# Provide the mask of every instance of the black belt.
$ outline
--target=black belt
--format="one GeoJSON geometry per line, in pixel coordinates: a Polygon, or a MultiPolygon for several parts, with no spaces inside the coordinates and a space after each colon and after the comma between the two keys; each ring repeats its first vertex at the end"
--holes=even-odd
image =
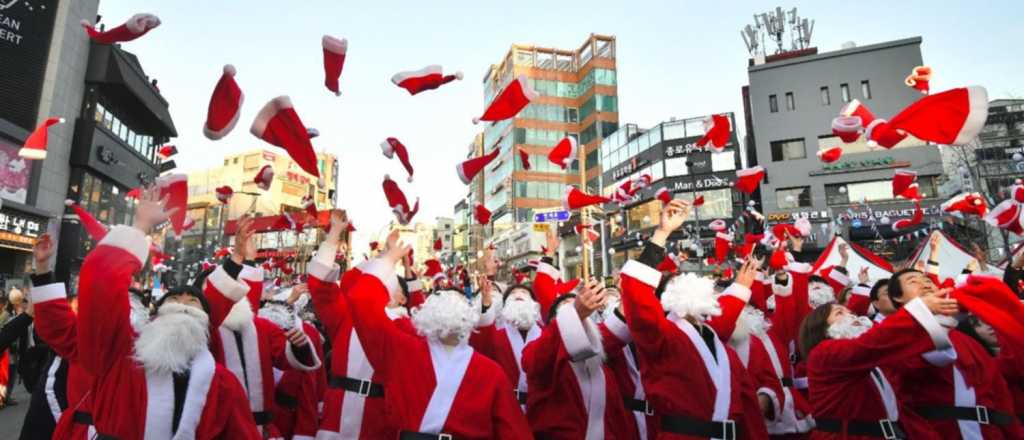
{"type": "Polygon", "coordinates": [[[520,405],[525,405],[527,401],[527,392],[522,392],[518,390],[512,390],[514,391],[514,395],[516,399],[520,405]]]}
{"type": "Polygon", "coordinates": [[[273,418],[272,414],[268,411],[261,411],[257,412],[252,412],[253,417],[255,421],[256,425],[266,425],[271,423],[273,418]]]}
{"type": "Polygon", "coordinates": [[[686,416],[674,415],[661,415],[661,429],[667,432],[680,435],[717,438],[725,440],[734,440],[739,437],[740,426],[734,420],[718,421],[706,421],[686,416]]]}
{"type": "MultiPolygon", "coordinates": [[[[90,413],[82,411],[74,411],[72,418],[73,422],[77,424],[93,426],[94,424],[93,419],[90,413]]],[[[93,439],[98,440],[119,440],[113,436],[100,433],[97,433],[93,439]]]]}
{"type": "Polygon", "coordinates": [[[380,398],[384,396],[384,388],[379,384],[368,381],[360,380],[347,377],[330,376],[328,383],[329,387],[334,388],[341,388],[347,391],[352,392],[367,397],[380,398]]]}
{"type": "MultiPolygon", "coordinates": [[[[906,435],[897,422],[885,419],[877,421],[867,421],[847,420],[845,433],[848,435],[878,437],[891,440],[906,439],[906,435]]],[[[839,434],[843,434],[843,426],[844,420],[836,419],[827,419],[815,418],[815,429],[819,431],[839,434]]]]}
{"type": "Polygon", "coordinates": [[[275,393],[275,403],[280,406],[286,409],[290,410],[294,410],[298,407],[298,402],[297,398],[293,396],[280,391],[275,393]]]}
{"type": "Polygon", "coordinates": [[[992,410],[984,406],[965,407],[949,406],[928,406],[913,408],[919,415],[930,420],[956,420],[973,421],[983,425],[991,424],[1000,426],[1004,426],[1012,424],[1013,420],[1011,416],[1007,414],[992,410]]]}
{"type": "Polygon", "coordinates": [[[780,379],[780,380],[783,387],[790,387],[790,388],[794,387],[794,381],[792,377],[784,377],[780,379]]]}
{"type": "Polygon", "coordinates": [[[632,411],[641,413],[650,416],[654,415],[653,408],[647,400],[642,400],[626,397],[628,398],[624,398],[624,404],[626,408],[632,411]]]}
{"type": "Polygon", "coordinates": [[[399,440],[453,440],[456,438],[449,434],[444,433],[436,434],[408,431],[400,431],[399,440]]]}

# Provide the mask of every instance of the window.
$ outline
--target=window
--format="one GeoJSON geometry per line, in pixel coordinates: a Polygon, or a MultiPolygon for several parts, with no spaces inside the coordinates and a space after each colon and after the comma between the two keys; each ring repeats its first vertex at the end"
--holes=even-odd
{"type": "Polygon", "coordinates": [[[844,103],[849,102],[850,102],[851,99],[848,84],[844,83],[840,85],[841,91],[842,99],[844,103]]]}
{"type": "Polygon", "coordinates": [[[868,80],[862,80],[861,83],[861,92],[862,96],[866,99],[871,99],[872,95],[871,96],[871,91],[870,84],[868,80]]]}
{"type": "Polygon", "coordinates": [[[788,140],[776,141],[770,143],[773,162],[796,159],[802,159],[806,157],[806,151],[805,144],[803,139],[792,139],[788,140]]]}
{"type": "Polygon", "coordinates": [[[794,111],[795,109],[795,102],[793,92],[787,92],[785,95],[786,103],[786,107],[787,111],[794,111]]]}
{"type": "Polygon", "coordinates": [[[776,191],[777,205],[779,209],[793,209],[803,207],[812,207],[810,191],[810,187],[806,186],[801,187],[778,189],[776,191]]]}
{"type": "Polygon", "coordinates": [[[711,155],[712,167],[712,171],[717,172],[735,170],[735,151],[730,150],[728,151],[724,151],[720,153],[715,153],[711,155]]]}
{"type": "MultiPolygon", "coordinates": [[[[732,190],[728,188],[715,190],[703,191],[696,193],[703,196],[705,200],[704,205],[700,206],[699,215],[700,220],[716,219],[721,218],[731,218],[733,206],[732,190]]],[[[694,193],[681,193],[675,195],[674,198],[692,202],[694,197],[694,193]]]]}
{"type": "Polygon", "coordinates": [[[824,86],[820,88],[820,93],[821,105],[826,106],[831,105],[830,94],[828,86],[824,86]]]}
{"type": "Polygon", "coordinates": [[[665,166],[665,176],[669,177],[687,175],[688,173],[688,169],[686,165],[686,157],[678,157],[664,160],[665,166]]]}
{"type": "MultiPolygon", "coordinates": [[[[844,205],[853,202],[867,202],[893,200],[891,179],[874,181],[841,184],[825,185],[826,201],[828,205],[844,205]]],[[[919,192],[926,198],[937,196],[935,176],[923,176],[918,178],[919,192]]]]}
{"type": "Polygon", "coordinates": [[[771,113],[777,113],[778,109],[777,96],[773,94],[774,95],[769,95],[769,109],[771,113]]]}

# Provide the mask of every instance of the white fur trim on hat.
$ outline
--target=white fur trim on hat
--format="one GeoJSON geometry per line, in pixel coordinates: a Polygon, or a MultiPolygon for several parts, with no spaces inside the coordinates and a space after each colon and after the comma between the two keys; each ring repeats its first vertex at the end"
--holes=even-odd
{"type": "Polygon", "coordinates": [[[382,142],[381,141],[380,145],[383,155],[389,159],[393,158],[394,150],[393,146],[391,144],[388,140],[386,140],[382,142]]]}
{"type": "Polygon", "coordinates": [[[435,64],[433,65],[429,65],[418,70],[399,72],[392,76],[391,80],[396,86],[407,79],[427,76],[431,74],[442,74],[442,66],[435,64]]]}
{"type": "Polygon", "coordinates": [[[620,271],[620,276],[625,275],[640,281],[653,288],[657,288],[660,282],[662,275],[659,271],[636,260],[629,260],[620,271]]]}
{"type": "Polygon", "coordinates": [[[294,108],[289,96],[283,95],[275,98],[268,102],[258,113],[255,118],[251,127],[250,132],[257,137],[262,139],[265,130],[267,125],[281,110],[294,108]]]}
{"type": "Polygon", "coordinates": [[[340,55],[345,55],[347,52],[347,46],[348,44],[347,39],[343,38],[339,39],[325,34],[322,38],[322,48],[330,52],[340,55]]]}
{"type": "Polygon", "coordinates": [[[987,92],[985,88],[980,86],[967,86],[969,110],[968,115],[961,128],[953,144],[958,145],[966,144],[975,138],[984,126],[988,115],[988,103],[987,92]]]}
{"type": "Polygon", "coordinates": [[[57,299],[67,299],[65,283],[57,282],[39,286],[33,286],[29,293],[29,300],[34,305],[57,299]]]}
{"type": "Polygon", "coordinates": [[[942,326],[936,319],[935,315],[931,312],[920,298],[916,298],[909,302],[903,307],[921,326],[929,335],[937,350],[942,350],[953,346],[948,336],[949,329],[942,326]]]}
{"type": "Polygon", "coordinates": [[[41,160],[46,158],[47,152],[45,149],[39,148],[34,148],[24,147],[18,150],[18,156],[26,159],[33,160],[41,160]]]}
{"type": "Polygon", "coordinates": [[[126,28],[134,34],[139,34],[147,30],[152,29],[160,25],[161,23],[160,19],[155,15],[147,13],[139,13],[132,16],[125,24],[126,28]]]}
{"type": "Polygon", "coordinates": [[[538,274],[544,274],[550,277],[556,281],[562,281],[562,274],[558,269],[551,265],[545,262],[541,261],[538,265],[536,270],[538,274]]]}
{"type": "Polygon", "coordinates": [[[761,166],[754,166],[754,167],[742,169],[736,171],[736,175],[739,177],[751,176],[764,171],[764,168],[761,166]]]}
{"type": "Polygon", "coordinates": [[[734,282],[727,288],[723,291],[722,295],[727,295],[735,297],[739,299],[745,303],[749,301],[752,293],[751,289],[743,285],[734,282]]]}
{"type": "Polygon", "coordinates": [[[136,258],[140,265],[145,265],[149,254],[149,242],[148,238],[144,232],[131,226],[121,225],[114,225],[108,232],[98,245],[105,245],[119,248],[129,253],[136,258]]]}
{"type": "Polygon", "coordinates": [[[534,100],[540,96],[540,94],[531,88],[528,81],[528,77],[521,75],[515,80],[520,83],[524,96],[530,101],[534,100]]]}

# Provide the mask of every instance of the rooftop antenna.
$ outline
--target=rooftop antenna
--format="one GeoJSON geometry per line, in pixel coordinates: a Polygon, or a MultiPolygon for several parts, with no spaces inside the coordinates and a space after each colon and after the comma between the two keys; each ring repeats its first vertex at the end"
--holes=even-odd
{"type": "Polygon", "coordinates": [[[753,25],[748,24],[741,29],[741,35],[751,57],[755,59],[763,58],[769,54],[765,40],[766,37],[775,43],[776,49],[772,54],[780,54],[792,51],[802,50],[810,47],[814,21],[800,17],[796,7],[785,12],[780,6],[762,13],[753,14],[753,25]],[[787,48],[787,38],[789,43],[787,48]]]}

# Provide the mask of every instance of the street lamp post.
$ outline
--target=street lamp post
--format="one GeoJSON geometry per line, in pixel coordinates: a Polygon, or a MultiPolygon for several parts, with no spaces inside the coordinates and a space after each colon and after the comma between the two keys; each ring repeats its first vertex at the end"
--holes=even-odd
{"type": "MultiPolygon", "coordinates": [[[[693,211],[695,223],[695,228],[696,244],[701,250],[697,257],[699,270],[702,274],[704,271],[704,260],[701,256],[703,255],[703,243],[701,237],[701,231],[699,210],[697,206],[693,206],[693,211]]],[[[697,198],[696,188],[696,176],[692,171],[692,167],[694,164],[688,154],[685,163],[688,172],[690,176],[691,184],[691,203],[697,198]]]]}

